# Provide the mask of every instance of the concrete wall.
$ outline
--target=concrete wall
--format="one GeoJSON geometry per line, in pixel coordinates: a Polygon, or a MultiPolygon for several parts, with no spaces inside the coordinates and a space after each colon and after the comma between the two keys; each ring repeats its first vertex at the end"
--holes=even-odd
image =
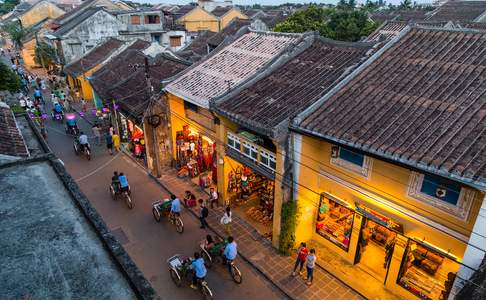
{"type": "Polygon", "coordinates": [[[164,46],[169,47],[173,51],[177,51],[181,49],[187,45],[190,41],[190,37],[186,35],[186,31],[178,30],[171,30],[173,31],[169,31],[162,34],[161,44],[164,46]],[[173,36],[180,36],[181,38],[181,46],[175,47],[171,47],[170,44],[170,37],[172,37],[173,36]]]}
{"type": "Polygon", "coordinates": [[[83,22],[62,38],[62,47],[66,65],[67,64],[79,58],[90,49],[98,45],[108,37],[118,37],[122,23],[110,14],[103,11],[99,11],[83,22]]]}

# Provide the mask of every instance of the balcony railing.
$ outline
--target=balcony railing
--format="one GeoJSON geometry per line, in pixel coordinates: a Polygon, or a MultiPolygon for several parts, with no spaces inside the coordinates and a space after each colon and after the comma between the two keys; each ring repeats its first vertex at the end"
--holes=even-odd
{"type": "Polygon", "coordinates": [[[273,152],[242,137],[232,132],[227,132],[227,147],[232,150],[240,154],[248,160],[257,165],[265,168],[272,172],[272,175],[276,170],[276,154],[273,152]]]}

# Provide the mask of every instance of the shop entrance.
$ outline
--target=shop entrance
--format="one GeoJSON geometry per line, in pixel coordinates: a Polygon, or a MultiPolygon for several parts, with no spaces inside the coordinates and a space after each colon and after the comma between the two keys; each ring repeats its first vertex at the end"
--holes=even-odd
{"type": "Polygon", "coordinates": [[[262,175],[257,173],[252,169],[228,157],[226,157],[230,170],[228,174],[228,196],[229,202],[234,212],[251,224],[261,235],[268,239],[272,240],[274,197],[274,180],[268,178],[262,175]]]}
{"type": "Polygon", "coordinates": [[[372,210],[361,205],[357,205],[357,210],[364,215],[363,219],[355,262],[358,264],[380,281],[385,282],[386,280],[387,273],[394,249],[397,232],[402,232],[401,226],[394,222],[390,219],[372,210]]]}
{"type": "Polygon", "coordinates": [[[217,172],[216,145],[213,140],[206,136],[190,130],[189,125],[184,125],[181,131],[177,132],[176,137],[177,141],[176,146],[176,157],[175,164],[178,171],[178,178],[189,177],[193,183],[208,191],[211,187],[216,188],[217,178],[217,172]]]}

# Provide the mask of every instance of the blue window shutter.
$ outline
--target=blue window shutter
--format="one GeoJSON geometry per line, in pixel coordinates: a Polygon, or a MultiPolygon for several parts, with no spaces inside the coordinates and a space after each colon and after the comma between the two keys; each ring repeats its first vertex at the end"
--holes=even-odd
{"type": "Polygon", "coordinates": [[[433,176],[429,175],[424,175],[424,178],[420,192],[444,201],[451,204],[456,205],[458,201],[461,188],[460,186],[450,181],[433,176]],[[445,196],[441,197],[438,194],[438,190],[442,190],[445,191],[445,196]]]}
{"type": "Polygon", "coordinates": [[[364,155],[354,152],[351,151],[341,147],[339,150],[339,158],[347,161],[362,167],[364,163],[364,155]]]}

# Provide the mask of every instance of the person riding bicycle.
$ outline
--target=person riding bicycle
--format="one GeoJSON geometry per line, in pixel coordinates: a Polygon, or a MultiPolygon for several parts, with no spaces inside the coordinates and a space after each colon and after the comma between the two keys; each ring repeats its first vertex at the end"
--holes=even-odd
{"type": "Polygon", "coordinates": [[[233,262],[237,255],[237,245],[232,236],[229,236],[227,240],[228,244],[225,247],[223,254],[223,264],[228,264],[228,267],[231,274],[231,265],[228,263],[233,262]]]}
{"type": "Polygon", "coordinates": [[[205,265],[204,260],[197,251],[194,254],[194,258],[191,263],[191,267],[193,270],[193,277],[192,284],[189,286],[194,289],[198,289],[197,288],[198,281],[202,281],[204,280],[207,273],[207,271],[205,265]]]}
{"type": "Polygon", "coordinates": [[[171,195],[171,207],[170,212],[171,214],[176,216],[180,216],[181,210],[181,203],[179,199],[174,195],[171,195]]]}
{"type": "Polygon", "coordinates": [[[208,251],[208,252],[214,247],[215,243],[214,239],[213,239],[212,235],[208,234],[205,239],[200,242],[200,244],[201,248],[202,248],[208,251]]]}
{"type": "Polygon", "coordinates": [[[118,173],[119,172],[115,171],[113,176],[111,180],[111,184],[115,191],[118,191],[120,186],[120,182],[118,173]]]}
{"type": "Polygon", "coordinates": [[[119,175],[118,179],[119,179],[120,188],[121,192],[129,192],[129,186],[127,178],[122,171],[119,175]]]}
{"type": "Polygon", "coordinates": [[[90,149],[88,139],[88,137],[84,132],[80,132],[80,137],[79,135],[78,140],[81,150],[83,150],[84,152],[85,146],[89,151],[90,149]]]}

